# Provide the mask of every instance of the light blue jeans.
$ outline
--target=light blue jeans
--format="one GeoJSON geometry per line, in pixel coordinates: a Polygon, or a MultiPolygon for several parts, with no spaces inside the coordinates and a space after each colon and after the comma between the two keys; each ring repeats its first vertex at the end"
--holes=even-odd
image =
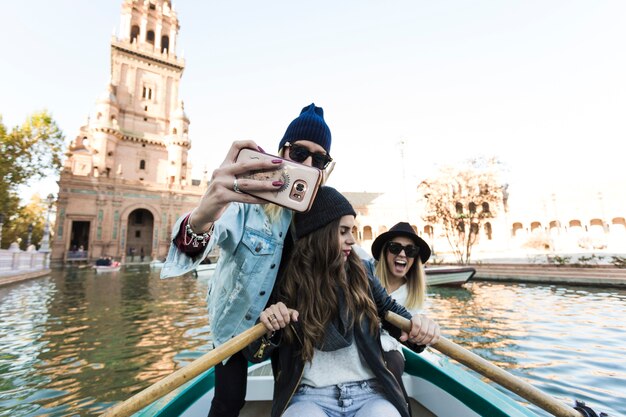
{"type": "Polygon", "coordinates": [[[306,385],[301,385],[294,395],[289,406],[282,417],[399,417],[400,414],[393,404],[387,400],[382,392],[382,388],[375,379],[365,381],[354,382],[317,388],[306,385]]]}

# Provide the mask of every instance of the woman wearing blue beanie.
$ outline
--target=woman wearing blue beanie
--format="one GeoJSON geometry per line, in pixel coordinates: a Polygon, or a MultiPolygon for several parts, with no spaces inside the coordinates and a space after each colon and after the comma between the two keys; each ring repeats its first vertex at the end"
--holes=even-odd
{"type": "Polygon", "coordinates": [[[346,198],[331,187],[321,187],[309,212],[295,214],[294,223],[297,238],[272,298],[274,302],[258,316],[270,335],[250,345],[247,350],[254,361],[261,361],[271,356],[275,377],[271,417],[328,416],[367,417],[410,417],[409,406],[400,385],[385,362],[380,341],[380,324],[388,310],[412,320],[411,334],[402,333],[397,329],[388,329],[400,340],[416,351],[421,351],[424,345],[436,343],[440,336],[439,325],[423,315],[412,315],[389,296],[379,282],[364,266],[364,261],[351,249],[355,241],[352,235],[356,213],[346,198]]]}
{"type": "MultiPolygon", "coordinates": [[[[266,306],[277,276],[283,265],[282,261],[292,244],[290,229],[293,211],[268,203],[244,192],[278,190],[284,185],[282,181],[267,181],[236,178],[251,171],[272,170],[281,166],[281,160],[237,163],[236,158],[242,148],[262,149],[253,141],[239,141],[233,143],[223,163],[214,171],[205,193],[196,208],[179,218],[173,228],[172,243],[161,273],[162,278],[177,276],[194,270],[216,246],[220,246],[220,255],[215,272],[210,282],[208,298],[209,318],[214,347],[218,346],[251,327],[266,306]]],[[[286,159],[324,170],[330,163],[331,132],[324,119],[323,109],[312,104],[303,108],[299,116],[290,123],[279,144],[279,154],[286,159]]],[[[237,417],[245,402],[247,370],[247,361],[241,352],[215,367],[215,393],[208,417],[237,417]]]]}

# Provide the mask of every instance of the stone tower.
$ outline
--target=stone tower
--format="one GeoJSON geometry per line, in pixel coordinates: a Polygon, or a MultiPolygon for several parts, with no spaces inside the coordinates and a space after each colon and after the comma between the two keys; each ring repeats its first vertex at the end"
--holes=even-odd
{"type": "Polygon", "coordinates": [[[65,167],[61,174],[56,231],[51,260],[56,263],[110,256],[129,261],[165,257],[172,220],[194,205],[201,194],[200,182],[190,180],[191,167],[188,163],[188,154],[191,144],[188,134],[189,121],[179,96],[179,87],[185,64],[176,54],[177,37],[180,27],[176,13],[168,0],[123,0],[120,31],[111,39],[111,58],[110,81],[102,95],[98,98],[92,115],[69,146],[65,167]]]}

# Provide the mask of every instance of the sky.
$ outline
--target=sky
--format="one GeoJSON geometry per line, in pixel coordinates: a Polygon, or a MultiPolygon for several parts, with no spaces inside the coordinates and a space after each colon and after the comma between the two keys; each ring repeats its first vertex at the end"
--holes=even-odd
{"type": "MultiPolygon", "coordinates": [[[[274,152],[289,122],[310,102],[322,107],[334,138],[331,153],[337,164],[328,183],[343,191],[384,191],[421,182],[440,167],[478,156],[495,156],[507,165],[511,190],[600,184],[623,173],[623,140],[626,136],[626,3],[622,0],[433,1],[403,0],[388,2],[367,0],[353,1],[217,1],[181,0],[174,3],[181,25],[176,53],[187,61],[179,92],[190,120],[191,156],[195,179],[219,166],[233,140],[253,139],[268,152],[274,152]]],[[[108,0],[2,1],[0,35],[3,42],[0,69],[0,113],[8,128],[22,123],[31,112],[48,109],[69,140],[73,139],[106,88],[110,73],[110,40],[120,24],[121,0],[108,0]]],[[[57,185],[50,179],[29,188],[46,194],[57,185]]]]}

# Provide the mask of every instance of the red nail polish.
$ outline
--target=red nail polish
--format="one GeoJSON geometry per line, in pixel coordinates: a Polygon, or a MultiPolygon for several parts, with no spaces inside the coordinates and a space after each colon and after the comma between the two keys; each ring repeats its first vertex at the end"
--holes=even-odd
{"type": "Polygon", "coordinates": [[[276,164],[277,164],[284,162],[280,159],[272,159],[272,162],[276,164]]]}
{"type": "Polygon", "coordinates": [[[284,182],[282,181],[273,181],[272,184],[274,186],[283,186],[284,184],[284,182]]]}

